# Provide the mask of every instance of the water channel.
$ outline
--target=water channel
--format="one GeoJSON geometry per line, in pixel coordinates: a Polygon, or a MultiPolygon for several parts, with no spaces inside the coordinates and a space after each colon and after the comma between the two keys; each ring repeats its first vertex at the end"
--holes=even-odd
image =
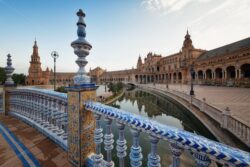
{"type": "MultiPolygon", "coordinates": [[[[193,116],[189,111],[175,101],[174,101],[169,98],[146,92],[141,90],[136,89],[132,91],[126,91],[123,97],[116,101],[112,104],[110,104],[114,106],[132,113],[147,117],[163,124],[171,126],[201,135],[213,140],[217,140],[215,138],[200,121],[193,116]]],[[[166,167],[170,165],[172,161],[172,155],[169,146],[169,142],[161,140],[158,144],[158,153],[161,158],[161,166],[166,167]]],[[[149,136],[144,133],[140,133],[140,146],[142,147],[143,159],[143,166],[147,166],[147,156],[150,151],[150,147],[149,136]]],[[[194,161],[190,153],[185,151],[181,156],[181,166],[186,166],[190,167],[195,166],[194,161]]],[[[127,147],[128,147],[125,166],[129,166],[129,156],[130,148],[132,144],[132,136],[130,132],[128,126],[125,129],[125,137],[127,141],[127,147]]],[[[115,141],[118,139],[118,131],[115,123],[113,121],[112,128],[112,132],[114,133],[114,137],[115,141]]],[[[115,164],[119,164],[116,154],[116,149],[114,147],[113,152],[113,160],[115,164]]],[[[105,124],[102,120],[102,125],[105,133],[105,124]]],[[[102,148],[103,155],[105,155],[105,150],[102,148]]],[[[114,146],[116,145],[114,142],[114,146]]]]}

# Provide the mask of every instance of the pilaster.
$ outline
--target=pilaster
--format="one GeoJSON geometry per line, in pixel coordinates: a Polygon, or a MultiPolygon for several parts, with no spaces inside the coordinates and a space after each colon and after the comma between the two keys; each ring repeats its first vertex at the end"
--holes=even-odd
{"type": "Polygon", "coordinates": [[[79,86],[75,87],[69,87],[68,90],[68,160],[75,166],[79,167],[84,166],[85,163],[90,154],[95,152],[94,134],[95,126],[95,121],[94,116],[92,112],[85,109],[84,102],[90,100],[95,102],[96,94],[96,86],[93,84],[89,84],[82,87],[79,86]]]}

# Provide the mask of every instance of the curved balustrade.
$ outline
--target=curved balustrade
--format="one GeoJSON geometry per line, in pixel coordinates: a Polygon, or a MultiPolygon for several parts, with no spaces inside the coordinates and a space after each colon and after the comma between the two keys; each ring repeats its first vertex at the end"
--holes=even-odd
{"type": "MultiPolygon", "coordinates": [[[[244,167],[250,165],[250,154],[245,152],[208,139],[179,129],[164,125],[140,116],[118,109],[95,102],[85,102],[85,109],[92,111],[96,120],[96,128],[94,132],[94,141],[96,145],[96,154],[90,158],[93,162],[95,166],[107,166],[111,167],[116,166],[112,160],[113,152],[115,142],[116,154],[119,159],[119,167],[125,167],[125,157],[129,155],[130,161],[130,166],[135,167],[142,166],[142,158],[148,158],[147,167],[161,167],[160,158],[157,152],[157,145],[160,140],[165,140],[169,142],[172,154],[172,167],[176,167],[180,166],[180,156],[184,150],[188,150],[193,156],[197,165],[197,166],[208,167],[211,163],[211,161],[215,161],[226,166],[240,166],[244,167]],[[147,157],[142,157],[142,148],[140,147],[139,140],[140,133],[148,133],[151,149],[151,150],[147,157]],[[129,126],[133,138],[133,142],[129,154],[127,152],[127,145],[124,132],[125,126],[129,126]],[[112,122],[116,122],[119,133],[119,137],[114,142],[114,137],[112,133],[112,122]],[[103,117],[106,123],[105,127],[105,134],[103,134],[103,129],[101,126],[101,117],[103,117]],[[101,152],[101,148],[102,142],[104,145],[104,149],[107,155],[105,159],[101,152]]],[[[67,94],[41,89],[30,88],[28,89],[15,89],[8,92],[10,96],[9,102],[10,114],[22,120],[33,127],[37,128],[39,131],[54,141],[67,151],[67,131],[68,117],[67,94]]],[[[237,120],[229,120],[223,123],[231,129],[231,130],[249,141],[250,131],[245,125],[239,124],[237,120]]],[[[202,106],[198,101],[193,101],[199,105],[202,106]]]]}
{"type": "Polygon", "coordinates": [[[145,87],[148,89],[159,91],[167,92],[183,99],[189,102],[193,105],[198,108],[218,123],[224,128],[231,132],[234,135],[240,140],[248,146],[250,147],[250,127],[245,123],[243,121],[233,117],[229,114],[227,114],[223,111],[216,107],[212,106],[204,101],[202,101],[194,97],[191,98],[191,96],[183,92],[182,92],[175,90],[167,90],[164,88],[159,88],[148,86],[140,85],[140,87],[145,87]]]}
{"type": "Polygon", "coordinates": [[[3,111],[3,95],[0,91],[0,113],[4,112],[3,111]]]}
{"type": "MultiPolygon", "coordinates": [[[[105,147],[110,146],[106,151],[111,151],[112,147],[113,139],[110,134],[110,128],[111,120],[115,120],[117,123],[119,131],[119,137],[117,141],[117,153],[120,161],[118,166],[124,166],[124,158],[126,155],[126,141],[123,132],[125,125],[131,128],[133,139],[133,144],[129,154],[131,166],[142,166],[141,160],[142,160],[141,148],[139,144],[139,138],[140,132],[148,133],[151,145],[151,151],[148,155],[148,160],[147,167],[160,167],[160,158],[157,154],[157,144],[159,140],[164,140],[169,141],[171,150],[173,155],[173,161],[172,166],[175,167],[179,166],[180,162],[179,157],[184,149],[190,151],[194,158],[197,166],[207,167],[211,164],[211,160],[215,161],[226,166],[228,165],[245,167],[250,165],[250,154],[248,153],[208,139],[204,137],[172,127],[158,123],[147,118],[118,109],[95,102],[85,102],[85,108],[93,112],[94,112],[97,124],[95,134],[95,138],[97,154],[94,157],[95,163],[100,165],[103,158],[100,152],[103,134],[100,125],[101,116],[105,118],[107,122],[107,134],[109,137],[104,137],[105,147]]],[[[114,164],[108,162],[105,166],[111,166],[114,164]]],[[[108,159],[109,162],[113,160],[108,159]]]]}
{"type": "Polygon", "coordinates": [[[67,94],[61,93],[56,92],[42,89],[29,88],[27,89],[16,89],[9,92],[10,96],[10,112],[9,114],[18,118],[39,130],[42,133],[51,139],[58,144],[67,151],[67,123],[68,119],[67,106],[67,94]]]}

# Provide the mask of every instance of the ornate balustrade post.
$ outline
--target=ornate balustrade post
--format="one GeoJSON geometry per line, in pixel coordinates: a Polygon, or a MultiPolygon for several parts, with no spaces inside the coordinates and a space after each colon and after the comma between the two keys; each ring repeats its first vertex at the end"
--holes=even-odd
{"type": "Polygon", "coordinates": [[[90,84],[90,77],[86,75],[85,67],[87,63],[86,56],[88,56],[91,48],[92,48],[91,44],[86,41],[86,30],[85,32],[86,24],[84,21],[85,14],[81,9],[76,13],[79,18],[77,24],[78,27],[77,32],[78,38],[70,44],[74,48],[74,52],[79,58],[75,61],[79,67],[78,73],[74,77],[74,86],[68,87],[68,149],[68,158],[72,165],[77,166],[82,166],[86,165],[89,155],[95,152],[94,134],[95,126],[95,120],[92,112],[85,109],[85,105],[84,105],[86,101],[95,101],[96,95],[96,88],[95,84],[90,84]]]}
{"type": "Polygon", "coordinates": [[[130,165],[133,167],[138,167],[142,166],[142,159],[143,157],[141,151],[142,151],[140,146],[139,143],[139,139],[140,131],[136,129],[132,128],[130,130],[132,134],[133,138],[133,145],[131,146],[130,155],[129,154],[130,160],[130,165]]]}
{"type": "Polygon", "coordinates": [[[222,119],[223,121],[221,123],[221,127],[225,129],[228,129],[229,128],[229,124],[230,110],[228,106],[222,113],[222,119]]]}
{"type": "Polygon", "coordinates": [[[119,159],[119,167],[124,167],[124,159],[126,156],[127,155],[126,150],[127,148],[126,143],[127,143],[125,139],[124,133],[125,125],[119,122],[116,123],[119,131],[119,137],[116,143],[117,143],[117,147],[116,148],[117,152],[117,156],[119,159]]]}
{"type": "Polygon", "coordinates": [[[151,151],[148,155],[148,161],[147,166],[150,167],[158,167],[162,166],[160,164],[160,158],[158,154],[157,156],[157,143],[159,142],[159,138],[158,138],[154,136],[150,135],[151,151]]]}
{"type": "Polygon", "coordinates": [[[55,98],[53,101],[53,107],[51,115],[52,121],[51,120],[52,127],[52,131],[55,132],[56,130],[56,116],[55,116],[57,112],[57,101],[55,98]]]}
{"type": "Polygon", "coordinates": [[[11,56],[9,53],[7,56],[7,65],[4,70],[5,70],[7,78],[4,84],[3,93],[3,113],[4,115],[8,115],[8,112],[10,112],[10,101],[11,99],[10,94],[9,92],[14,89],[16,88],[13,80],[12,79],[12,74],[14,70],[14,68],[12,66],[12,61],[11,56]]]}
{"type": "Polygon", "coordinates": [[[103,138],[103,128],[102,130],[100,122],[101,118],[101,115],[97,114],[94,114],[94,116],[96,120],[96,127],[94,133],[95,134],[94,137],[94,141],[96,145],[96,153],[94,157],[94,166],[96,167],[100,167],[102,166],[103,156],[101,153],[101,144],[103,141],[102,136],[103,138]]]}
{"type": "Polygon", "coordinates": [[[113,139],[114,136],[113,136],[111,127],[112,121],[113,120],[107,117],[105,117],[106,127],[106,132],[104,136],[104,145],[105,145],[104,149],[106,150],[107,154],[107,159],[106,166],[109,167],[113,167],[114,165],[113,161],[112,160],[112,152],[114,140],[113,139]]]}
{"type": "Polygon", "coordinates": [[[183,150],[182,148],[178,146],[176,142],[170,142],[170,146],[173,157],[173,161],[172,162],[171,167],[179,167],[180,165],[180,155],[182,154],[183,150]]]}
{"type": "Polygon", "coordinates": [[[195,161],[197,165],[197,167],[209,167],[209,166],[211,163],[211,161],[208,156],[204,153],[199,152],[195,152],[194,154],[193,152],[193,156],[195,159],[195,161]]]}

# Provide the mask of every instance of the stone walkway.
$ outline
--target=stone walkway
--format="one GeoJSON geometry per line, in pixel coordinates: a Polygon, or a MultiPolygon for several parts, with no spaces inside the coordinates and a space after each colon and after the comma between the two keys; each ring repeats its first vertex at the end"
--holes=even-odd
{"type": "MultiPolygon", "coordinates": [[[[194,85],[194,87],[195,97],[201,100],[205,98],[207,103],[218,108],[225,111],[226,107],[229,107],[231,115],[239,119],[243,122],[249,126],[250,126],[250,89],[248,88],[244,88],[224,87],[210,86],[194,85]]],[[[176,85],[169,85],[169,89],[176,90],[189,94],[190,89],[190,85],[180,85],[174,84],[176,85]]],[[[155,87],[164,88],[166,88],[166,84],[155,84],[155,87]]]]}
{"type": "MultiPolygon", "coordinates": [[[[0,115],[0,122],[9,129],[24,146],[38,161],[41,166],[66,167],[70,166],[70,165],[67,159],[67,153],[54,143],[50,140],[34,129],[28,125],[12,117],[0,115]]],[[[0,167],[21,166],[25,166],[20,158],[20,153],[15,152],[12,146],[7,142],[5,137],[0,133],[0,167]]],[[[23,151],[26,152],[28,151],[23,151]]]]}

